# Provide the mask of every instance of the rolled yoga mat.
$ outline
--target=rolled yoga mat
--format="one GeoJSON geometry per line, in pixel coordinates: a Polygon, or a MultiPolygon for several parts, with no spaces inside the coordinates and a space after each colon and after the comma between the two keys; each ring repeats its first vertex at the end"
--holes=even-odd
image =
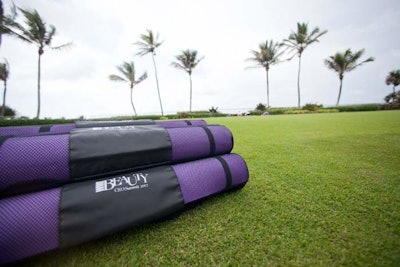
{"type": "Polygon", "coordinates": [[[167,164],[177,163],[229,153],[233,147],[233,138],[231,132],[224,126],[213,125],[200,127],[166,128],[155,126],[138,126],[114,129],[102,128],[91,128],[72,131],[70,134],[55,134],[49,135],[12,137],[0,139],[0,197],[8,195],[33,191],[57,186],[81,179],[88,179],[167,164]]]}
{"type": "Polygon", "coordinates": [[[163,166],[117,176],[68,184],[58,188],[0,199],[0,265],[58,248],[68,247],[92,240],[146,223],[158,220],[182,210],[186,205],[218,193],[244,186],[248,180],[249,174],[245,161],[238,155],[231,154],[168,166],[163,166]]]}
{"type": "Polygon", "coordinates": [[[158,125],[167,128],[177,127],[194,126],[203,126],[208,124],[203,120],[178,120],[164,121],[142,120],[131,120],[127,121],[78,121],[75,123],[68,124],[33,126],[0,127],[0,136],[21,136],[34,135],[44,133],[68,133],[75,129],[80,128],[107,127],[129,126],[140,125],[158,125]]]}

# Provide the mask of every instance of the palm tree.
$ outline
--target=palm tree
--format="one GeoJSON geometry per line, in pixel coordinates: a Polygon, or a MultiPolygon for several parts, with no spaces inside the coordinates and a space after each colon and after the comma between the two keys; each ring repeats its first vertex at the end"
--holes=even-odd
{"type": "Polygon", "coordinates": [[[4,12],[2,0],[0,0],[0,47],[2,43],[2,35],[4,34],[17,35],[13,30],[12,28],[18,28],[19,24],[15,22],[15,19],[17,15],[17,9],[13,2],[13,4],[10,10],[10,14],[5,15],[4,12]]]}
{"type": "Polygon", "coordinates": [[[154,35],[152,31],[153,30],[146,30],[148,34],[141,34],[140,37],[141,41],[139,41],[133,44],[139,46],[139,47],[140,52],[136,54],[142,56],[143,56],[151,52],[155,73],[156,82],[161,111],[161,115],[163,116],[164,114],[163,109],[160,92],[158,79],[157,70],[156,64],[154,56],[156,55],[155,50],[155,49],[159,47],[163,42],[158,42],[159,35],[158,33],[155,37],[154,35]]]}
{"type": "Polygon", "coordinates": [[[119,71],[123,76],[123,77],[116,75],[111,75],[110,74],[109,79],[113,81],[130,82],[130,95],[131,103],[135,116],[137,116],[137,115],[133,102],[133,87],[141,82],[147,78],[147,72],[146,72],[136,80],[136,76],[134,62],[125,62],[120,66],[116,66],[119,71]]]}
{"type": "Polygon", "coordinates": [[[393,84],[393,93],[395,93],[395,87],[399,85],[400,85],[400,69],[398,69],[390,72],[386,78],[386,84],[389,85],[393,84]]]}
{"type": "Polygon", "coordinates": [[[297,23],[297,32],[292,31],[288,38],[283,40],[283,45],[291,49],[295,50],[299,58],[298,77],[297,85],[298,87],[298,106],[300,109],[300,102],[301,104],[300,95],[300,80],[301,58],[302,54],[307,46],[315,42],[319,42],[318,38],[327,33],[327,30],[320,32],[320,28],[316,27],[309,33],[308,28],[308,23],[297,23]]]}
{"type": "Polygon", "coordinates": [[[184,70],[185,71],[189,74],[190,86],[190,105],[189,112],[193,111],[192,110],[192,80],[191,75],[193,70],[204,57],[202,57],[199,59],[197,59],[197,50],[190,50],[188,49],[184,51],[180,51],[182,52],[181,54],[176,56],[176,58],[177,62],[172,62],[171,65],[178,69],[184,70]]]}
{"type": "Polygon", "coordinates": [[[335,55],[331,56],[327,59],[324,60],[325,65],[329,68],[337,72],[340,80],[339,93],[336,105],[338,107],[341,96],[344,72],[348,72],[353,70],[364,63],[374,61],[374,57],[370,57],[363,61],[358,63],[357,61],[363,56],[365,50],[363,49],[354,53],[349,48],[343,53],[337,52],[335,55]]]}
{"type": "Polygon", "coordinates": [[[284,51],[280,51],[281,45],[280,43],[276,43],[272,40],[268,41],[259,45],[259,51],[253,50],[250,51],[253,57],[246,59],[255,63],[257,67],[263,67],[266,72],[267,94],[267,107],[270,107],[269,94],[269,70],[271,65],[273,65],[283,62],[279,58],[281,57],[284,51]]]}
{"type": "Polygon", "coordinates": [[[0,63],[0,80],[4,82],[3,101],[3,103],[1,111],[1,115],[3,118],[5,114],[6,102],[6,96],[7,86],[7,82],[9,75],[9,65],[6,59],[4,63],[0,63]]]}
{"type": "Polygon", "coordinates": [[[32,10],[24,9],[18,8],[23,14],[25,18],[26,28],[21,25],[16,28],[21,31],[18,35],[19,38],[27,42],[32,43],[37,45],[38,49],[38,84],[37,88],[38,105],[36,118],[40,118],[40,106],[41,108],[40,94],[41,86],[40,88],[41,74],[41,56],[43,55],[45,47],[49,47],[52,49],[57,49],[57,50],[68,47],[72,44],[68,43],[55,47],[51,46],[52,40],[56,33],[56,28],[52,25],[47,26],[45,22],[36,10],[32,10]]]}

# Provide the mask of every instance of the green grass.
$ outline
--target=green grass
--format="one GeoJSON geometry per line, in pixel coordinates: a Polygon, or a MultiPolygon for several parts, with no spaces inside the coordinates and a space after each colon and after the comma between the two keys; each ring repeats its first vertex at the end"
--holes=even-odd
{"type": "Polygon", "coordinates": [[[41,266],[233,266],[400,266],[400,111],[382,111],[377,112],[318,114],[251,117],[209,118],[208,122],[226,125],[234,133],[235,145],[234,151],[244,157],[249,167],[250,179],[247,185],[241,190],[213,197],[194,208],[186,211],[175,219],[147,225],[72,248],[48,253],[26,261],[28,265],[41,266]]]}

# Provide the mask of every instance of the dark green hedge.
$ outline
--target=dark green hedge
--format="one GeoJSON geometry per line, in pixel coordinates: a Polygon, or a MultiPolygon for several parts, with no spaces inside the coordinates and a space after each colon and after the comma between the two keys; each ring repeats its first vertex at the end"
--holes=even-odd
{"type": "Polygon", "coordinates": [[[341,112],[349,112],[368,111],[374,111],[381,110],[381,104],[362,104],[360,105],[350,105],[334,107],[334,108],[339,110],[341,112]]]}

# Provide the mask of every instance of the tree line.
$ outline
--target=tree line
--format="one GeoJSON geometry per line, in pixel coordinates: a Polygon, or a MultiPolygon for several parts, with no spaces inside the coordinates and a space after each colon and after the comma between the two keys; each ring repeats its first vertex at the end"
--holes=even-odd
{"type": "MultiPolygon", "coordinates": [[[[56,46],[51,45],[56,32],[56,26],[48,25],[35,9],[25,9],[17,7],[14,4],[6,15],[3,8],[2,0],[0,0],[0,47],[2,35],[7,34],[15,37],[25,42],[36,45],[38,53],[37,98],[37,109],[36,118],[40,118],[41,102],[41,57],[46,49],[61,50],[71,46],[72,42],[56,46]],[[21,12],[24,18],[24,25],[16,20],[21,12]]],[[[271,66],[291,60],[297,55],[298,59],[297,87],[298,107],[301,106],[300,76],[302,55],[306,48],[314,43],[319,42],[319,38],[326,34],[327,30],[321,31],[317,26],[310,31],[307,23],[297,23],[297,30],[290,33],[287,39],[277,42],[273,40],[267,40],[259,45],[258,50],[251,50],[251,57],[246,60],[256,63],[254,67],[261,67],[265,69],[266,73],[267,101],[267,108],[271,106],[269,96],[269,71],[271,66]]],[[[351,71],[365,63],[374,61],[373,56],[360,61],[366,50],[362,49],[354,52],[350,48],[343,52],[338,52],[323,60],[326,67],[336,72],[339,77],[339,91],[336,105],[339,105],[343,83],[344,73],[351,71]]],[[[152,59],[161,114],[164,115],[155,57],[157,48],[162,45],[163,41],[159,41],[159,35],[148,29],[145,33],[140,35],[139,40],[133,44],[138,47],[139,52],[135,55],[143,56],[150,54],[152,59]]],[[[108,76],[111,81],[128,82],[130,90],[130,100],[134,114],[137,115],[133,100],[133,87],[147,79],[147,71],[137,78],[134,61],[126,61],[117,67],[119,75],[113,74],[108,76]]],[[[204,57],[198,58],[198,50],[186,49],[176,56],[171,66],[184,71],[188,73],[190,94],[189,105],[189,112],[192,111],[192,71],[204,57]]],[[[5,59],[0,64],[0,80],[4,82],[3,103],[1,110],[1,116],[5,115],[6,103],[7,82],[10,72],[10,65],[5,59]]],[[[384,100],[393,102],[397,95],[395,89],[400,83],[400,70],[392,70],[385,79],[386,85],[393,85],[393,93],[387,96],[384,100]]]]}

